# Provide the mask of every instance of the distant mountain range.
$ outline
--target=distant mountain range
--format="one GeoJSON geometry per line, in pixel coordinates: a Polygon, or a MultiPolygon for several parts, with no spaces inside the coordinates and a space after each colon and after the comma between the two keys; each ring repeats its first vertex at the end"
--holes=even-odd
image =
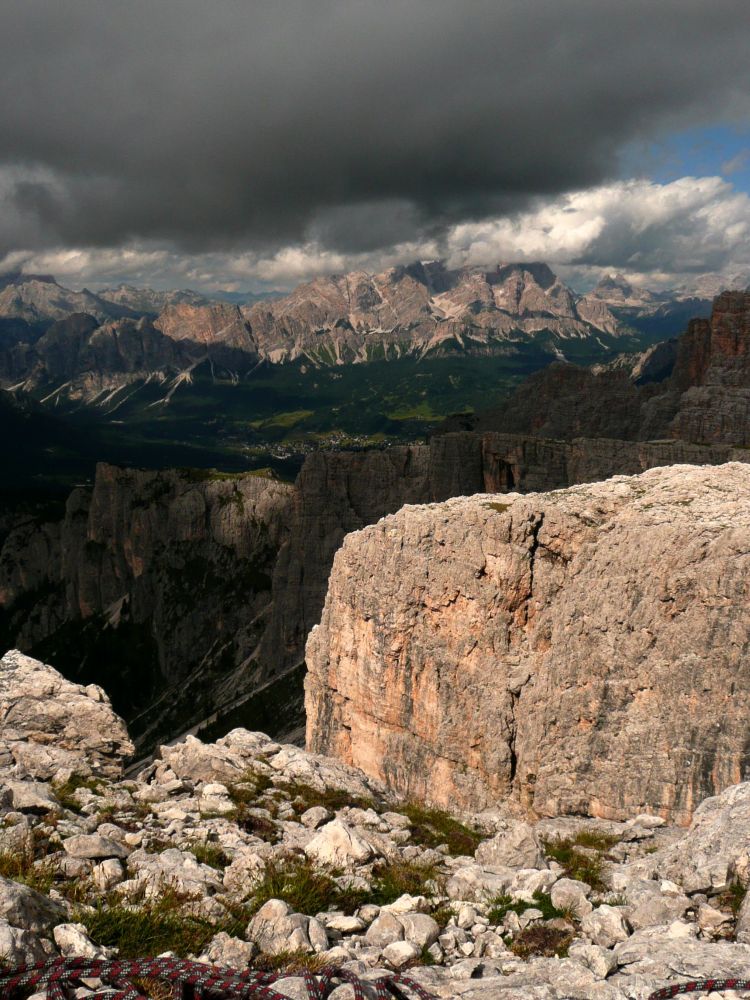
{"type": "Polygon", "coordinates": [[[161,291],[124,285],[96,292],[67,290],[50,275],[8,275],[0,278],[0,385],[32,391],[40,398],[60,395],[85,402],[98,402],[130,383],[155,379],[164,383],[164,402],[178,389],[190,384],[195,367],[207,363],[213,378],[239,381],[259,363],[283,364],[295,361],[320,367],[415,357],[510,355],[532,347],[560,360],[569,356],[575,342],[603,355],[637,349],[680,331],[689,317],[709,314],[711,300],[638,290],[619,275],[606,278],[591,292],[579,296],[542,263],[511,263],[490,268],[468,267],[452,269],[437,261],[395,267],[374,276],[361,271],[319,278],[277,298],[226,293],[241,302],[218,301],[189,290],[161,291]]]}

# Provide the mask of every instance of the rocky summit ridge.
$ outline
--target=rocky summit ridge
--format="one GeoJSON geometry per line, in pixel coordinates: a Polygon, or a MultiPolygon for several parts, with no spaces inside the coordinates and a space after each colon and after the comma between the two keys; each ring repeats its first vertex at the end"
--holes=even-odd
{"type": "Polygon", "coordinates": [[[673,332],[681,328],[689,315],[707,311],[707,300],[691,300],[689,309],[677,298],[630,291],[625,297],[621,284],[605,282],[586,295],[576,294],[543,263],[533,262],[451,268],[439,260],[394,267],[375,275],[360,271],[318,278],[282,296],[245,304],[211,300],[191,292],[160,293],[123,286],[96,294],[66,290],[49,276],[16,275],[0,279],[0,385],[32,392],[59,390],[67,399],[102,405],[109,395],[135,382],[163,380],[165,401],[170,390],[191,385],[190,374],[203,362],[210,364],[212,376],[235,382],[260,362],[277,364],[295,361],[324,366],[430,356],[513,354],[533,343],[543,352],[561,356],[567,342],[587,341],[597,349],[615,348],[622,335],[635,334],[643,320],[650,338],[663,320],[673,332]]]}
{"type": "MultiPolygon", "coordinates": [[[[661,817],[641,812],[622,821],[566,817],[530,821],[508,806],[455,816],[405,801],[354,767],[238,728],[213,744],[192,738],[160,749],[155,761],[125,777],[128,747],[122,724],[101,692],[67,684],[52,668],[13,651],[0,660],[0,714],[13,720],[14,734],[0,745],[0,954],[8,967],[60,955],[102,958],[168,952],[228,967],[281,968],[287,975],[274,987],[292,999],[304,996],[301,971],[332,963],[365,979],[365,997],[375,996],[367,981],[403,969],[437,997],[470,1000],[589,998],[593,1000],[644,1000],[655,988],[699,977],[744,977],[750,960],[750,910],[743,896],[750,873],[750,783],[739,783],[700,804],[689,830],[668,826],[661,817]],[[47,754],[64,732],[65,756],[47,754]],[[90,701],[98,716],[78,710],[90,701]]],[[[85,1000],[96,984],[86,981],[76,993],[85,1000]]],[[[352,996],[350,986],[336,988],[336,1000],[352,996]]]]}

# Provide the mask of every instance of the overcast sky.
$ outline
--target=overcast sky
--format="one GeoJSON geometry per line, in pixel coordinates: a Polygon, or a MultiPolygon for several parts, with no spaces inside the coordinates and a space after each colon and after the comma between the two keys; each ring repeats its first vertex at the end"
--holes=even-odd
{"type": "Polygon", "coordinates": [[[119,282],[216,288],[286,287],[319,273],[361,267],[371,270],[416,257],[448,256],[454,263],[543,258],[583,284],[605,270],[621,270],[649,284],[696,283],[705,272],[729,279],[750,275],[750,13],[744,0],[309,0],[4,0],[0,55],[0,269],[46,270],[73,286],[119,282]]]}

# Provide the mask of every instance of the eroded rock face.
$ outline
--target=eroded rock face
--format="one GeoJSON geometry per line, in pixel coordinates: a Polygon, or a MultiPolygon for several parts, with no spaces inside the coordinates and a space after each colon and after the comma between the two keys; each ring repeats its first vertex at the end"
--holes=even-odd
{"type": "Polygon", "coordinates": [[[750,520],[750,467],[732,462],[715,468],[676,466],[548,494],[475,496],[422,507],[409,507],[346,539],[335,560],[322,620],[308,640],[306,695],[308,748],[340,757],[402,793],[446,805],[482,808],[512,795],[540,815],[583,814],[614,818],[650,811],[686,823],[700,800],[746,777],[748,612],[745,597],[750,568],[746,539],[750,520]]]}
{"type": "Polygon", "coordinates": [[[119,711],[131,719],[140,716],[132,731],[141,744],[153,744],[154,734],[176,733],[209,714],[228,688],[228,698],[237,698],[251,681],[249,673],[236,670],[255,649],[264,629],[276,556],[288,530],[288,511],[294,487],[257,475],[222,476],[175,470],[123,469],[101,463],[92,489],[76,488],[68,499],[63,521],[39,526],[26,519],[7,532],[0,551],[0,640],[55,662],[74,679],[94,680],[106,687],[119,711]]]}
{"type": "Polygon", "coordinates": [[[115,714],[104,691],[94,684],[85,687],[68,682],[52,668],[13,649],[0,659],[0,770],[4,777],[50,779],[62,772],[100,775],[112,778],[121,776],[124,761],[134,752],[124,724],[115,714]]]}
{"type": "Polygon", "coordinates": [[[691,319],[684,334],[672,345],[659,345],[659,357],[645,355],[629,368],[626,357],[613,364],[586,369],[563,363],[555,363],[529,377],[500,407],[468,417],[448,418],[446,429],[454,429],[456,424],[482,432],[497,430],[554,439],[601,438],[643,442],[666,438],[699,446],[720,445],[744,448],[750,443],[750,292],[727,291],[715,298],[710,319],[691,319]],[[654,365],[658,380],[651,382],[648,366],[654,365]],[[664,377],[673,363],[672,375],[664,377]]]}

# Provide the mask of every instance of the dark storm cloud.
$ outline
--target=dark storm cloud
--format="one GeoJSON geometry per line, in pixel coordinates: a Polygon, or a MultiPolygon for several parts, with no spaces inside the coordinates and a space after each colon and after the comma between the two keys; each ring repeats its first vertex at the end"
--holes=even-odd
{"type": "Polygon", "coordinates": [[[10,170],[4,186],[6,229],[0,217],[0,252],[18,247],[19,218],[25,221],[29,245],[117,245],[132,240],[170,241],[187,250],[282,245],[311,235],[325,245],[357,250],[433,235],[448,223],[522,208],[530,197],[585,187],[612,175],[623,144],[663,129],[722,115],[739,117],[746,111],[750,80],[746,0],[523,0],[56,0],[5,0],[0,36],[0,169],[10,170]]]}

